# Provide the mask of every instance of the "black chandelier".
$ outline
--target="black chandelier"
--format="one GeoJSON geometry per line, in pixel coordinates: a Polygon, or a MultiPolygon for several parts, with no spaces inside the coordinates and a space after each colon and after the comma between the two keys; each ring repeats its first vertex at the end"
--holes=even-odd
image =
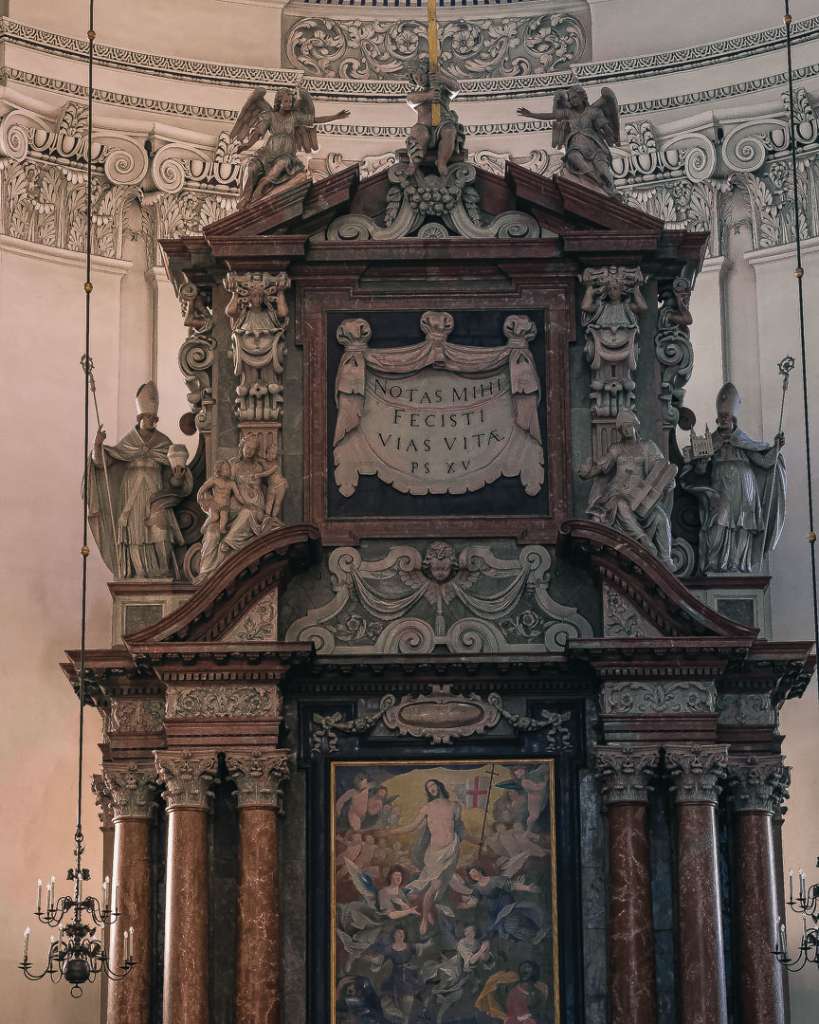
{"type": "Polygon", "coordinates": [[[798,874],[798,896],[794,897],[794,879],[793,872],[789,872],[789,897],[787,904],[791,909],[803,917],[803,931],[795,957],[790,956],[786,929],[784,923],[780,922],[778,939],[774,954],[777,960],[791,973],[799,971],[810,962],[819,967],[819,883],[808,886],[805,873],[800,870],[798,874]],[[809,918],[813,924],[808,926],[809,918]]]}
{"type": "Polygon", "coordinates": [[[90,1],[88,39],[88,97],[86,218],[85,303],[85,350],[81,362],[85,380],[84,405],[84,475],[80,663],[77,690],[80,707],[78,752],[77,817],[74,839],[74,863],[67,873],[67,880],[73,883],[73,894],[57,898],[53,875],[47,886],[45,904],[43,908],[43,882],[38,879],[35,917],[58,932],[50,938],[46,965],[40,972],[35,971],[29,957],[31,929],[25,929],[22,961],[18,965],[27,979],[38,980],[47,977],[54,983],[64,980],[69,983],[72,996],[80,997],[84,984],[95,980],[99,974],[113,980],[124,978],[133,967],[133,927],[124,934],[119,970],[113,967],[111,957],[105,947],[104,929],[119,917],[116,888],[112,892],[109,878],[104,880],[102,900],[83,894],[83,884],[91,879],[90,870],[81,863],[85,851],[82,824],[82,794],[84,727],[84,711],[86,699],[86,633],[87,611],[88,505],[87,479],[89,455],[89,407],[93,366],[90,356],[90,325],[92,226],[92,115],[93,91],[94,4],[90,1]]]}

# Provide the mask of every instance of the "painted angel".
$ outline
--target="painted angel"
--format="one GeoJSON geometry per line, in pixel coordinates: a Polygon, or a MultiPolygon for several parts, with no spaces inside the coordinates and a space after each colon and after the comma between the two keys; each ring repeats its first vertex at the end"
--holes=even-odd
{"type": "Polygon", "coordinates": [[[614,92],[603,87],[600,99],[591,105],[584,88],[576,84],[567,91],[561,90],[555,94],[552,113],[535,113],[522,106],[516,113],[524,117],[553,122],[552,141],[553,148],[565,147],[564,168],[583,182],[594,185],[610,195],[615,194],[611,147],[620,145],[619,107],[614,92]]]}
{"type": "Polygon", "coordinates": [[[277,185],[306,169],[297,155],[299,152],[310,153],[318,150],[316,125],[348,118],[350,110],[342,110],[335,114],[316,116],[314,102],[310,94],[301,88],[277,90],[272,106],[265,98],[266,89],[257,87],[245,103],[229,136],[238,141],[239,152],[244,152],[263,139],[263,143],[250,154],[245,163],[238,207],[245,207],[277,185]]]}

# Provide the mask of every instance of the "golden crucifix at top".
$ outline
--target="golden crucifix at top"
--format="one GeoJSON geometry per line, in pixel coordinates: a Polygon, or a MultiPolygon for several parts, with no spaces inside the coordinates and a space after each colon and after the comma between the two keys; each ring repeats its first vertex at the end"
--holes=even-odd
{"type": "Polygon", "coordinates": [[[439,175],[445,176],[448,165],[453,158],[463,158],[464,132],[450,103],[459,92],[458,83],[440,71],[440,54],[437,15],[437,0],[427,0],[428,57],[421,57],[416,68],[411,73],[412,91],[407,97],[407,101],[416,112],[417,122],[410,130],[407,141],[407,150],[411,169],[415,171],[427,158],[433,159],[439,175]]]}

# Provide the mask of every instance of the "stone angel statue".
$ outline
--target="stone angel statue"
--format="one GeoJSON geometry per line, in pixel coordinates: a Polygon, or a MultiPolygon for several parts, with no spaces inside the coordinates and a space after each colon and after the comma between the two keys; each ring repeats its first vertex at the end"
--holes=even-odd
{"type": "Polygon", "coordinates": [[[561,90],[555,94],[552,113],[535,113],[524,107],[518,108],[518,114],[527,118],[553,122],[552,144],[555,149],[565,147],[564,167],[566,172],[586,184],[590,184],[611,195],[615,195],[614,176],[612,166],[611,147],[620,145],[619,104],[612,90],[603,87],[600,99],[590,105],[586,90],[577,84],[565,91],[561,90]]]}
{"type": "Polygon", "coordinates": [[[231,139],[238,140],[239,153],[248,150],[261,140],[265,140],[246,158],[238,207],[243,208],[283,182],[304,171],[305,167],[296,154],[318,151],[316,125],[349,118],[350,110],[342,110],[335,114],[316,116],[313,98],[302,88],[276,90],[272,105],[265,99],[265,88],[256,88],[246,101],[230,134],[231,139]]]}

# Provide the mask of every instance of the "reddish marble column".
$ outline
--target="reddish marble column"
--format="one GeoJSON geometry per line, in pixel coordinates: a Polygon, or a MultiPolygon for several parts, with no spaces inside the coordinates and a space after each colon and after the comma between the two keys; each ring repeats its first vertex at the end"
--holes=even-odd
{"type": "Polygon", "coordinates": [[[150,823],[154,805],[155,772],[152,766],[136,764],[104,769],[103,779],[112,801],[114,833],[113,868],[113,883],[118,914],[110,929],[109,959],[114,970],[119,970],[124,958],[124,937],[133,928],[133,952],[134,966],[125,978],[111,983],[108,990],[107,1024],[148,1024],[150,1009],[150,969],[152,953],[150,823]]]}
{"type": "Polygon", "coordinates": [[[773,829],[773,818],[787,792],[789,775],[779,755],[747,756],[730,764],[729,778],[734,815],[733,821],[735,857],[734,870],[734,919],[736,923],[736,942],[742,1024],[785,1024],[785,997],[781,967],[772,955],[766,955],[776,945],[780,913],[778,892],[781,880],[776,865],[773,829]]]}
{"type": "Polygon", "coordinates": [[[229,776],[236,782],[240,831],[236,990],[236,1024],[279,1024],[281,1003],[281,958],[278,853],[278,816],[281,805],[281,785],[288,775],[288,751],[259,751],[230,752],[226,757],[229,776]]]}
{"type": "Polygon", "coordinates": [[[675,745],[666,748],[666,762],[673,775],[677,817],[678,948],[680,1024],[727,1024],[727,1007],[718,862],[716,815],[719,779],[726,773],[727,753],[725,746],[675,745]]]}
{"type": "MultiPolygon", "coordinates": [[[[114,838],[113,807],[110,793],[101,774],[94,774],[92,778],[92,790],[95,796],[95,802],[98,809],[103,846],[102,866],[100,879],[113,878],[113,860],[114,838]]],[[[99,978],[100,990],[100,1024],[106,1024],[107,1018],[108,990],[108,979],[104,974],[99,978]]],[[[102,937],[106,949],[110,949],[110,926],[106,925],[102,930],[102,937]]]]}
{"type": "Polygon", "coordinates": [[[658,766],[659,751],[649,748],[605,746],[596,749],[595,759],[608,819],[609,869],[608,892],[608,975],[610,1024],[656,1024],[657,1007],[648,828],[648,782],[650,773],[658,766]]]}
{"type": "Polygon", "coordinates": [[[208,1024],[208,887],[207,805],[208,791],[217,769],[216,757],[213,753],[163,751],[155,753],[158,776],[165,786],[165,798],[169,818],[166,881],[163,1024],[208,1024]]]}

